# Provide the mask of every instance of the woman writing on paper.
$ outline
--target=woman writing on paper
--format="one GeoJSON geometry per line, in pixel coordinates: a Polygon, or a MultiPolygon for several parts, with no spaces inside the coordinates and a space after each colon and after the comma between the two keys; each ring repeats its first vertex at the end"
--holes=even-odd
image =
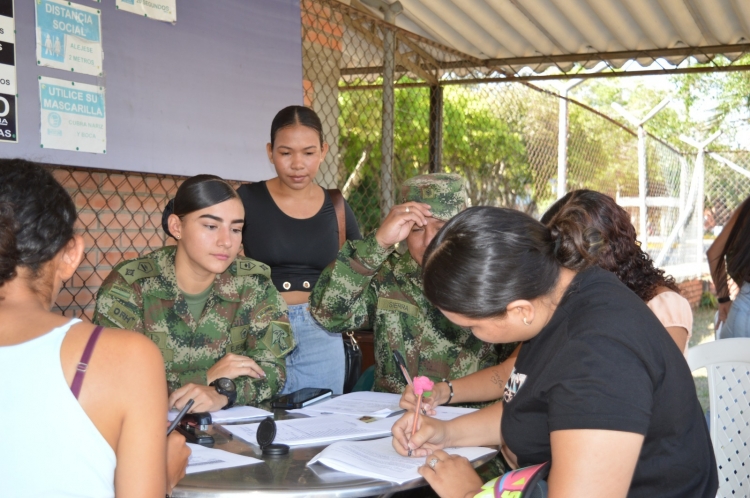
{"type": "Polygon", "coordinates": [[[401,455],[430,456],[421,472],[442,497],[469,496],[479,492],[481,481],[466,460],[450,457],[439,449],[450,446],[501,445],[505,458],[521,467],[552,461],[548,482],[550,496],[627,497],[675,496],[714,497],[719,483],[710,439],[689,370],[680,350],[644,302],[609,272],[595,266],[579,272],[561,266],[570,247],[539,222],[520,212],[500,208],[476,207],[457,215],[435,238],[425,254],[424,275],[425,294],[452,322],[470,329],[475,336],[492,343],[523,342],[501,403],[447,422],[419,416],[417,432],[411,437],[413,414],[407,414],[393,426],[394,446],[401,455]]]}

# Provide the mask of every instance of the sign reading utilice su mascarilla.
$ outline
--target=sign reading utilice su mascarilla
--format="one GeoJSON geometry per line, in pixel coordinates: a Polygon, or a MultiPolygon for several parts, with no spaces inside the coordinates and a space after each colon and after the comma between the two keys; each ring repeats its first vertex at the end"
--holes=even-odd
{"type": "Polygon", "coordinates": [[[106,128],[105,93],[102,87],[40,76],[39,82],[41,117],[41,147],[85,152],[106,153],[106,128]]]}

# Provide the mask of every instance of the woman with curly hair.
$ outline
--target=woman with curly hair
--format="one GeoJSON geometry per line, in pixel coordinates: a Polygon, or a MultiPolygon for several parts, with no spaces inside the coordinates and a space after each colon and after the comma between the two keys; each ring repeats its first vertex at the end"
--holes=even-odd
{"type": "Polygon", "coordinates": [[[627,212],[610,197],[595,191],[582,189],[570,192],[551,206],[540,221],[548,227],[559,243],[557,251],[558,257],[564,267],[579,272],[591,266],[598,266],[613,273],[645,302],[665,327],[680,349],[686,354],[689,340],[692,334],[692,312],[688,301],[682,297],[673,277],[664,274],[664,270],[656,267],[650,257],[644,252],[636,238],[636,232],[627,212]]]}

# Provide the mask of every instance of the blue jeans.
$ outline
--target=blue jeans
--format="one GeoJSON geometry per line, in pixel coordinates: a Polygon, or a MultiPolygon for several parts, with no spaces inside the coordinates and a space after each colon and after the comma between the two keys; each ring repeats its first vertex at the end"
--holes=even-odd
{"type": "Polygon", "coordinates": [[[750,337],[750,283],[744,282],[731,307],[721,332],[721,338],[744,337],[750,337]]]}
{"type": "Polygon", "coordinates": [[[332,389],[333,394],[342,394],[343,390],[345,363],[344,349],[342,335],[338,333],[332,333],[321,327],[312,317],[307,303],[288,306],[290,323],[297,346],[286,358],[286,382],[280,394],[287,394],[307,387],[332,389]]]}

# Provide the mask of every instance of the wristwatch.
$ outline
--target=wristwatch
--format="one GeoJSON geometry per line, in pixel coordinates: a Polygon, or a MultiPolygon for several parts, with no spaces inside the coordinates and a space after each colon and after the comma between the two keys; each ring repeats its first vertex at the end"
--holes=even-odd
{"type": "Polygon", "coordinates": [[[723,304],[731,301],[731,298],[728,296],[724,296],[726,297],[718,297],[717,299],[718,303],[723,304]]]}
{"type": "Polygon", "coordinates": [[[220,378],[211,382],[209,385],[215,388],[218,393],[227,397],[228,403],[221,409],[226,409],[231,408],[234,404],[236,400],[237,395],[236,386],[232,380],[228,378],[220,378]]]}

